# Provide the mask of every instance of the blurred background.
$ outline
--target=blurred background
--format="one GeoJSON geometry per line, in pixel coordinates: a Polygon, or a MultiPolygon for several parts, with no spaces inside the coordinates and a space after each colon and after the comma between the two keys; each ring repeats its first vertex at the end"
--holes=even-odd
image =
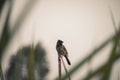
{"type": "MultiPolygon", "coordinates": [[[[0,0],[0,72],[1,80],[55,80],[58,75],[58,56],[56,50],[56,43],[58,39],[64,40],[64,44],[68,51],[69,58],[71,62],[71,66],[67,65],[66,60],[65,63],[67,68],[70,73],[72,80],[120,80],[120,59],[119,61],[120,53],[120,0],[0,0]]],[[[62,67],[63,80],[66,80],[65,72],[62,67]]]]}

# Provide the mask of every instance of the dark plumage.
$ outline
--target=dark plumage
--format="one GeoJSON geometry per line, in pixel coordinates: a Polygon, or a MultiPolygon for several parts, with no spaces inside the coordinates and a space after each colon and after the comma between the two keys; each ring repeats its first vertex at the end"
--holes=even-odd
{"type": "Polygon", "coordinates": [[[58,55],[63,56],[66,58],[68,64],[71,65],[71,64],[68,58],[68,53],[64,45],[63,46],[63,41],[62,40],[58,40],[57,42],[56,49],[58,53],[58,55]]]}

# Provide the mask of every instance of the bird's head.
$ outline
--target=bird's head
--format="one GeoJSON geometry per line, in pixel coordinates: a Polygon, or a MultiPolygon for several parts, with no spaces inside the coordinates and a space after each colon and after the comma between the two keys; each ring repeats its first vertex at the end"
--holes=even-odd
{"type": "Polygon", "coordinates": [[[57,43],[58,45],[62,45],[63,41],[62,40],[58,40],[57,43]]]}

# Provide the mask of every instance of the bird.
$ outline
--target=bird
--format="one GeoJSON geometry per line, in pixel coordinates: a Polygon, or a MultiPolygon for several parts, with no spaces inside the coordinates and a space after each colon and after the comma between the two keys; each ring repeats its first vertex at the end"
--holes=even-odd
{"type": "Polygon", "coordinates": [[[71,63],[69,59],[68,58],[68,54],[67,50],[63,44],[64,42],[62,40],[58,40],[56,45],[56,49],[58,53],[58,55],[62,57],[63,55],[65,57],[68,64],[71,65],[71,63]]]}

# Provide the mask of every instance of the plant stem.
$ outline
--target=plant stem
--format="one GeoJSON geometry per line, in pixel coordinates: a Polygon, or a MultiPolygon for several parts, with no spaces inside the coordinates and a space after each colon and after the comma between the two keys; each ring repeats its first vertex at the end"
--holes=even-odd
{"type": "Polygon", "coordinates": [[[59,80],[61,80],[61,62],[60,55],[58,55],[58,63],[59,75],[59,80]]]}
{"type": "MultiPolygon", "coordinates": [[[[61,56],[61,58],[65,71],[67,75],[68,73],[68,71],[62,58],[61,56]]],[[[68,79],[71,80],[71,78],[68,74],[68,79]]]]}

